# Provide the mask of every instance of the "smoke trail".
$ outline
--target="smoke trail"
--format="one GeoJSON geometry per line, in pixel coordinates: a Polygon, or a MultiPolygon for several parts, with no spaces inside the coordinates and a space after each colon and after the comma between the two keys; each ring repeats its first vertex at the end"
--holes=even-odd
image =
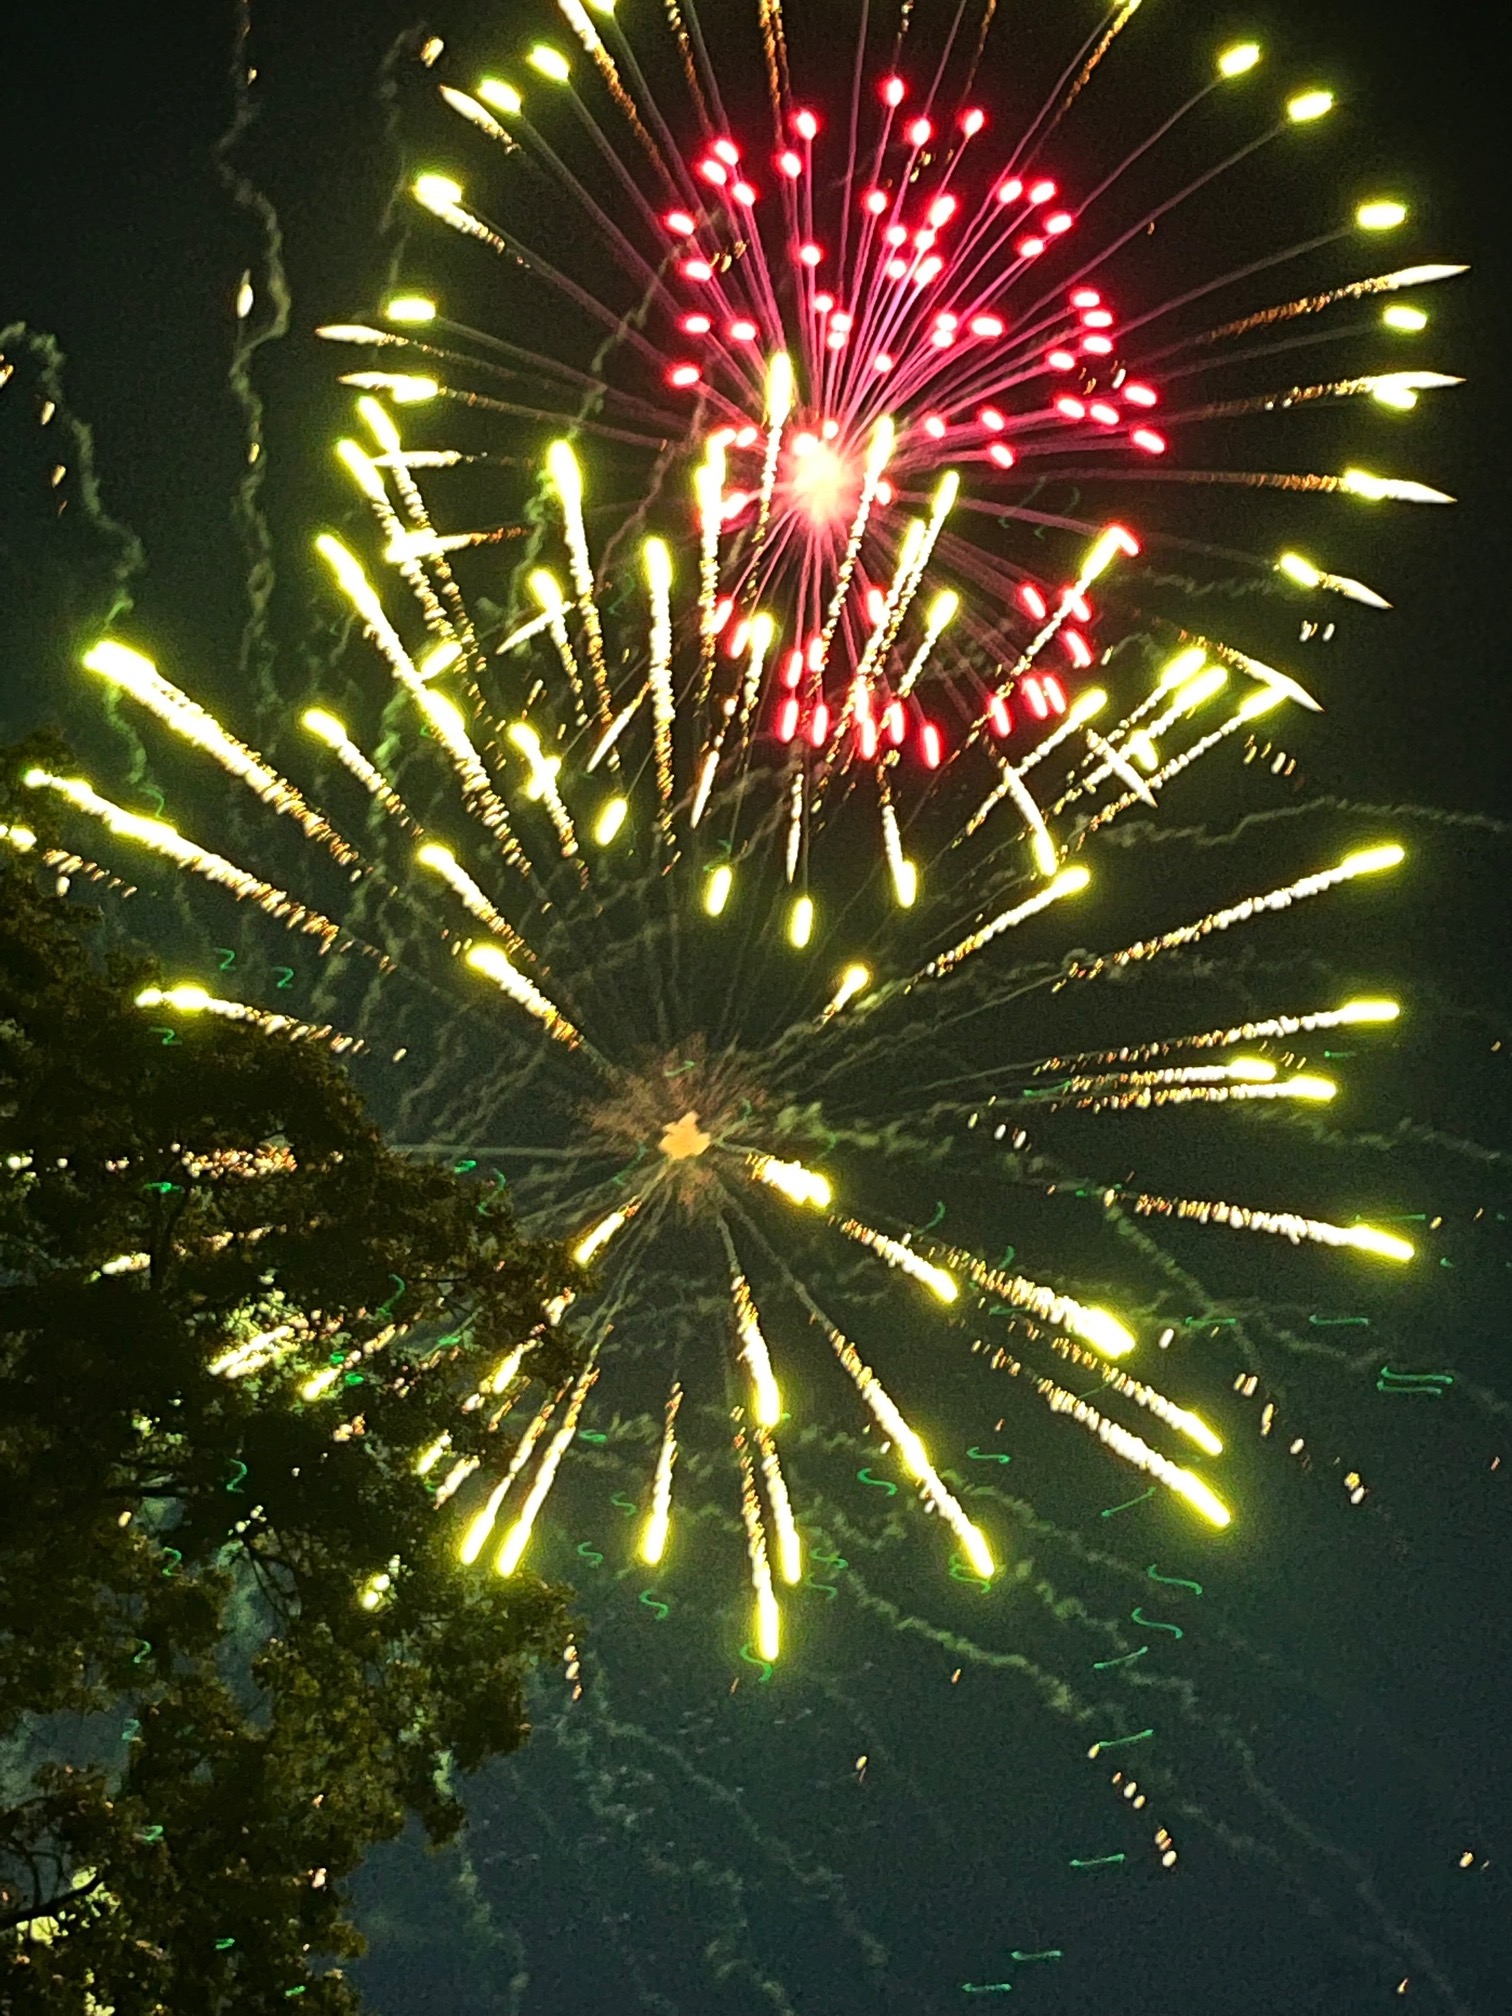
{"type": "Polygon", "coordinates": [[[237,0],[229,76],[233,107],[231,121],[211,152],[217,176],[234,203],[253,222],[259,243],[259,268],[245,273],[235,303],[236,321],[226,381],[243,420],[246,467],[233,495],[232,516],[247,566],[247,608],[239,654],[240,684],[271,706],[277,698],[273,674],[276,647],[268,620],[276,582],[275,546],[260,497],[266,473],[264,402],[253,377],[259,350],[286,337],[291,323],[292,299],[284,263],[282,226],[272,201],[234,161],[236,148],[254,126],[259,112],[253,93],[255,70],[251,56],[252,0],[237,0]]]}

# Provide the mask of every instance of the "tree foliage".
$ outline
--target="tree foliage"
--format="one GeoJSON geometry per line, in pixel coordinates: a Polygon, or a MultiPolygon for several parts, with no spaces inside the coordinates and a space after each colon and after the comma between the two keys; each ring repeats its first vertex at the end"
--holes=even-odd
{"type": "Polygon", "coordinates": [[[464,1576],[416,1459],[448,1433],[447,1465],[487,1451],[490,1407],[458,1408],[511,1347],[531,1339],[522,1372],[555,1384],[571,1369],[568,1349],[543,1312],[572,1274],[558,1250],[520,1237],[505,1207],[455,1173],[410,1163],[386,1148],[341,1071],[320,1048],[209,1015],[144,1012],[134,1001],[148,974],[125,959],[92,957],[86,912],[37,886],[39,845],[0,864],[0,1759],[0,2002],[19,2013],[95,2008],[124,2015],[355,2009],[355,1991],[328,1962],[360,1950],[343,1882],[369,1848],[417,1816],[438,1843],[462,1824],[451,1778],[517,1746],[525,1734],[522,1688],[535,1662],[559,1654],[567,1629],[558,1594],[530,1579],[464,1576]]]}

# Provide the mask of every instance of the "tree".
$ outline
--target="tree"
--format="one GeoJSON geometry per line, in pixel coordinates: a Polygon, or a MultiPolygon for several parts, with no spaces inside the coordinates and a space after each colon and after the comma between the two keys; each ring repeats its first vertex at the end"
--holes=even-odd
{"type": "Polygon", "coordinates": [[[389,1151],[324,1047],[211,1014],[135,1005],[151,973],[126,959],[91,957],[87,912],[39,888],[34,863],[47,849],[0,793],[0,1232],[0,1738],[11,1758],[0,1786],[0,2000],[13,2011],[205,2012],[356,2009],[355,1992],[328,1961],[360,1951],[343,1882],[368,1850],[417,1815],[437,1843],[463,1822],[451,1780],[522,1742],[524,1680],[567,1639],[560,1596],[526,1576],[474,1578],[460,1571],[433,1480],[489,1450],[490,1425],[516,1386],[462,1409],[514,1347],[527,1345],[517,1376],[561,1383],[572,1358],[546,1307],[574,1278],[558,1249],[526,1240],[481,1187],[389,1151]]]}

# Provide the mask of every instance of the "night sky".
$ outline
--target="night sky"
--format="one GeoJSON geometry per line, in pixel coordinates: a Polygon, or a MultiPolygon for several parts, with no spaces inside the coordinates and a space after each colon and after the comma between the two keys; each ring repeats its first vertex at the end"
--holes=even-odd
{"type": "MultiPolygon", "coordinates": [[[[575,1483],[534,1565],[579,1587],[590,1687],[571,1711],[548,1675],[528,1752],[484,1777],[465,1849],[434,1859],[406,1841],[363,1874],[364,1983],[380,2016],[632,2010],[854,2016],[997,2006],[962,1988],[1013,1982],[1011,2008],[1085,2016],[1512,2008],[1512,1773],[1505,1673],[1511,1622],[1506,1286],[1512,1255],[1507,948],[1504,902],[1512,801],[1503,694],[1507,442],[1503,350],[1511,305],[1499,121],[1476,115],[1493,58],[1485,9],[1463,0],[1412,10],[1330,0],[1209,11],[1149,0],[1215,41],[1252,32],[1298,82],[1321,76],[1345,98],[1332,151],[1350,192],[1378,177],[1414,207],[1413,257],[1469,261],[1473,273],[1437,294],[1430,364],[1468,377],[1372,456],[1455,493],[1457,507],[1355,520],[1340,567],[1385,588],[1395,612],[1307,660],[1329,712],[1286,730],[1314,794],[1485,817],[1447,826],[1412,814],[1393,943],[1344,918],[1316,969],[1393,987],[1422,1008],[1355,1125],[1384,1137],[1399,1116],[1491,1151],[1477,1158],[1402,1144],[1366,1155],[1359,1195],[1445,1216],[1433,1281],[1398,1289],[1310,1260],[1299,1315],[1370,1306],[1374,1331],[1313,1329],[1326,1342],[1379,1338],[1394,1362],[1457,1369],[1443,1403],[1378,1393],[1373,1364],[1299,1360],[1289,1401],[1316,1454],[1307,1472],[1236,1457],[1248,1491],[1243,1529],[1215,1547],[1172,1511],[1145,1504],[1103,1523],[1128,1474],[1067,1447],[1044,1417],[1008,1423],[1009,1476],[1033,1565],[992,1625],[871,1507],[833,1451],[807,1452],[816,1489],[877,1546],[838,1597],[805,1597],[803,1648],[764,1686],[740,1663],[727,1520],[699,1520],[665,1620],[637,1599],[611,1467],[575,1483]],[[1104,1655],[1050,1614],[1081,1591],[1180,1622],[1160,1670],[1191,1687],[1191,1813],[1171,1820],[1183,1864],[1163,1875],[1075,1728],[1045,1712],[1026,1673],[953,1650],[975,1639],[1051,1672],[1104,1655]],[[1338,1478],[1351,1465],[1370,1477],[1368,1507],[1351,1511],[1338,1478]],[[1146,1563],[1202,1584],[1201,1597],[1147,1580],[1146,1563]],[[1126,1865],[1073,1868],[1124,1849],[1126,1865]]],[[[104,524],[50,513],[34,431],[0,406],[0,737],[54,724],[114,783],[134,767],[140,745],[108,729],[62,641],[108,603],[110,570],[140,541],[121,630],[262,747],[331,649],[309,535],[351,514],[328,450],[349,409],[314,324],[360,316],[426,252],[400,190],[428,133],[410,53],[426,28],[477,58],[513,52],[550,10],[462,0],[421,20],[386,0],[256,5],[257,119],[227,147],[234,8],[159,4],[110,10],[59,0],[9,20],[0,54],[0,321],[57,337],[68,411],[90,428],[104,524]],[[279,231],[290,304],[237,383],[227,381],[239,276],[266,274],[270,220],[279,231]],[[250,415],[262,432],[272,561],[250,630],[243,485],[250,415]]],[[[162,900],[127,928],[176,948],[205,942],[184,904],[162,900]]],[[[943,1378],[939,1408],[963,1445],[982,1428],[967,1384],[943,1378]]],[[[1238,1256],[1244,1294],[1264,1295],[1281,1253],[1238,1256]]],[[[923,1326],[896,1347],[924,1361],[923,1326]]]]}

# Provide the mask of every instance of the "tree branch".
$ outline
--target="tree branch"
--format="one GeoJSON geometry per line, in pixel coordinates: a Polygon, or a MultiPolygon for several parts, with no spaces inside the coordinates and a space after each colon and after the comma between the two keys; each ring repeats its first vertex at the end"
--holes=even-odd
{"type": "Polygon", "coordinates": [[[104,1879],[102,1874],[96,1874],[87,1881],[62,1894],[10,1912],[0,1912],[0,1930],[11,1930],[43,1917],[55,1916],[70,1905],[87,1896],[101,1885],[104,1879]]]}

